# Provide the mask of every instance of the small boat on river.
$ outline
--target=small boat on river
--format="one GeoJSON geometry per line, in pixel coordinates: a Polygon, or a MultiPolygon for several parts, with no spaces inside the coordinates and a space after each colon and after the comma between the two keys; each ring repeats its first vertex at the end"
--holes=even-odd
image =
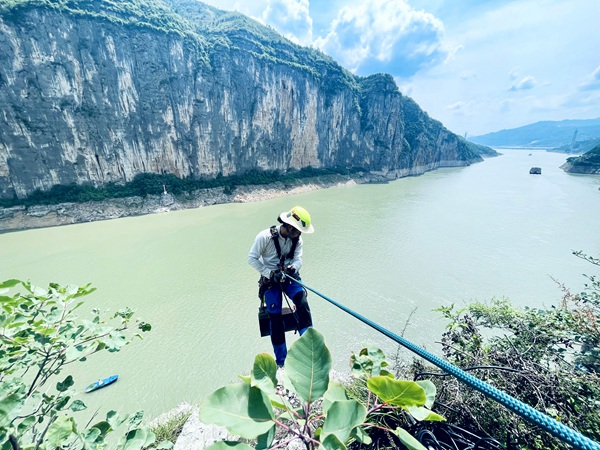
{"type": "Polygon", "coordinates": [[[118,377],[118,375],[115,375],[99,380],[89,385],[85,388],[85,392],[88,393],[104,387],[117,381],[118,377]]]}

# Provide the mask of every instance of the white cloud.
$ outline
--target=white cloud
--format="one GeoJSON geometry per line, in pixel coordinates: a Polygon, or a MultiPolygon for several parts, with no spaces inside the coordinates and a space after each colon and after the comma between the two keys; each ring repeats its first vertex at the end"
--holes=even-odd
{"type": "Polygon", "coordinates": [[[526,76],[516,83],[513,84],[509,90],[514,91],[531,89],[536,86],[537,82],[534,76],[526,76]]]}
{"type": "Polygon", "coordinates": [[[446,109],[454,111],[464,111],[467,105],[466,102],[462,101],[459,101],[452,104],[446,106],[446,109]]]}
{"type": "Polygon", "coordinates": [[[386,72],[405,77],[411,76],[422,68],[439,62],[445,59],[449,52],[445,44],[443,23],[429,13],[413,10],[405,0],[366,0],[360,4],[341,8],[326,37],[316,39],[315,44],[333,57],[344,66],[357,73],[364,75],[380,72],[386,72]]]}
{"type": "Polygon", "coordinates": [[[312,20],[309,14],[309,0],[268,0],[266,8],[262,12],[261,17],[262,21],[272,26],[287,38],[301,45],[308,45],[312,44],[312,20]]]}
{"type": "Polygon", "coordinates": [[[600,90],[600,66],[598,66],[587,78],[584,82],[579,85],[579,90],[589,91],[590,90],[600,90]]]}

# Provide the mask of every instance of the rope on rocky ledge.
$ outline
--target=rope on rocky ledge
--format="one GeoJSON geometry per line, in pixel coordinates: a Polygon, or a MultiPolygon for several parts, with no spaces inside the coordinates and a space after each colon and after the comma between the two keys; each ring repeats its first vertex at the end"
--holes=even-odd
{"type": "Polygon", "coordinates": [[[454,376],[463,383],[481,392],[488,397],[501,404],[531,423],[542,428],[562,441],[571,445],[576,449],[587,450],[600,450],[600,444],[592,440],[526,404],[505,393],[425,350],[406,339],[386,329],[338,302],[324,295],[300,281],[286,275],[287,277],[366,324],[448,373],[454,376]]]}

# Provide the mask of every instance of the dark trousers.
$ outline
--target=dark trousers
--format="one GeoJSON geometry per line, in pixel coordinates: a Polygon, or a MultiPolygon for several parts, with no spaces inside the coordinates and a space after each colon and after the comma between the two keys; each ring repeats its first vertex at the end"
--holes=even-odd
{"type": "Polygon", "coordinates": [[[284,325],[282,316],[283,298],[283,292],[291,299],[296,307],[296,313],[299,323],[298,329],[301,336],[312,324],[312,319],[310,310],[306,296],[306,292],[299,284],[292,281],[289,281],[273,287],[265,291],[264,298],[269,315],[271,328],[270,332],[271,340],[274,350],[276,362],[278,366],[283,366],[287,355],[287,350],[284,325]]]}

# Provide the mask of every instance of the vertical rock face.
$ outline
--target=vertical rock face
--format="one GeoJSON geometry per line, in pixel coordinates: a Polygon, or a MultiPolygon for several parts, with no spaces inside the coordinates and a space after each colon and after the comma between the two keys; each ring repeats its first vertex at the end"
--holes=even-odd
{"type": "Polygon", "coordinates": [[[0,10],[0,198],[24,198],[37,189],[46,190],[57,184],[88,183],[99,187],[109,182],[127,182],[140,173],[167,173],[182,177],[210,177],[235,174],[254,169],[286,171],[311,166],[317,168],[356,167],[394,177],[417,173],[443,165],[465,165],[479,160],[483,148],[467,143],[427,116],[410,98],[401,95],[390,75],[377,75],[366,78],[354,77],[319,51],[298,47],[243,16],[222,12],[197,2],[173,1],[162,4],[163,11],[155,16],[149,5],[147,18],[135,10],[127,11],[128,1],[120,2],[123,10],[112,11],[101,0],[62,3],[48,0],[19,2],[0,10]]]}

